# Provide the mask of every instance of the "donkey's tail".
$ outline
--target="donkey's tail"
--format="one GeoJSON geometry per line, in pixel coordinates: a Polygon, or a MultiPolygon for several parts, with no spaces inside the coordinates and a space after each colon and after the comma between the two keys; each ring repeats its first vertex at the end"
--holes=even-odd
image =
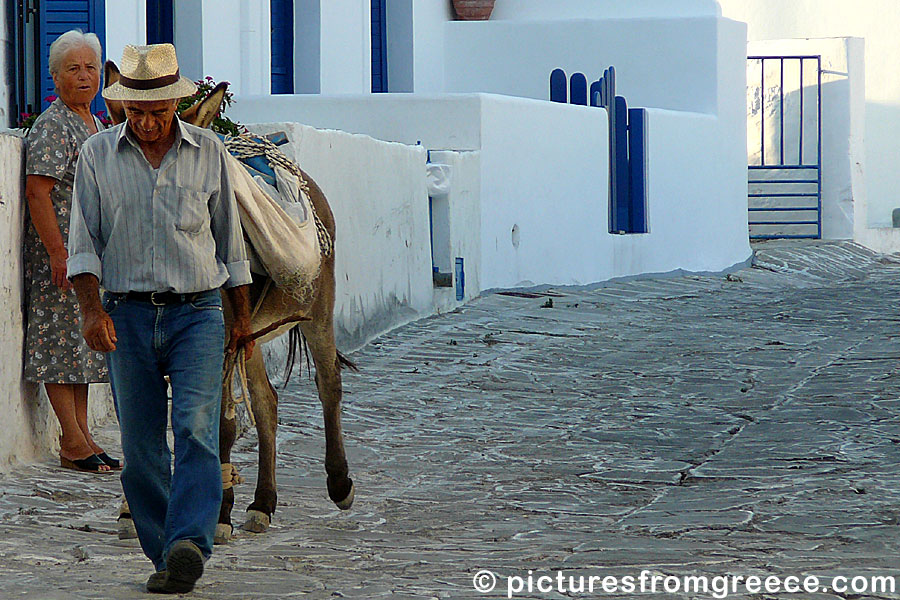
{"type": "MultiPolygon", "coordinates": [[[[286,387],[292,373],[294,365],[299,357],[305,357],[307,371],[311,378],[311,369],[308,346],[305,338],[298,324],[289,330],[288,335],[288,347],[287,358],[285,368],[284,387],[286,387]]],[[[345,367],[354,372],[359,372],[359,367],[339,351],[337,353],[338,364],[341,368],[345,367]]]]}
{"type": "Polygon", "coordinates": [[[356,364],[345,356],[339,351],[337,353],[338,362],[341,367],[345,367],[349,369],[354,372],[359,372],[359,369],[356,364]]]}

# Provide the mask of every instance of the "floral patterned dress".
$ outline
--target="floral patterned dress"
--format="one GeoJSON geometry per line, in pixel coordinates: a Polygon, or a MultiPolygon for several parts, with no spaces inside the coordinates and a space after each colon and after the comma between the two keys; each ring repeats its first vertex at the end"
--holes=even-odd
{"type": "MultiPolygon", "coordinates": [[[[25,339],[24,376],[27,381],[66,384],[108,382],[108,373],[104,355],[89,348],[82,338],[77,300],[74,290],[61,290],[52,283],[49,256],[35,229],[29,214],[26,219],[24,246],[27,330],[25,339]]],[[[47,176],[58,180],[50,194],[64,243],[68,241],[69,219],[76,162],[80,148],[91,133],[82,119],[57,98],[36,120],[26,139],[26,174],[47,176]]],[[[104,127],[95,119],[98,130],[104,127]]]]}

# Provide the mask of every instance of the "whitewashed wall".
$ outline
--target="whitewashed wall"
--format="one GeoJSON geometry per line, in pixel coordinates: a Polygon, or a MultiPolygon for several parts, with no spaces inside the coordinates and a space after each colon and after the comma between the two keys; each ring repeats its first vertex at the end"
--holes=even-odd
{"type": "MultiPolygon", "coordinates": [[[[447,247],[436,249],[435,263],[444,272],[454,272],[456,258],[462,258],[464,262],[464,301],[477,297],[482,289],[481,232],[481,153],[477,151],[430,151],[431,163],[446,165],[449,170],[449,194],[445,197],[434,197],[435,205],[446,201],[447,221],[444,225],[435,219],[435,237],[446,240],[447,247]]],[[[449,288],[434,288],[433,309],[439,313],[454,309],[461,303],[456,300],[456,285],[449,288]]]]}
{"type": "MultiPolygon", "coordinates": [[[[320,130],[294,123],[272,123],[251,126],[255,132],[286,131],[291,142],[287,150],[322,189],[336,218],[336,297],[335,322],[339,345],[342,349],[357,348],[376,335],[409,321],[460,304],[444,295],[436,296],[432,281],[428,204],[425,172],[426,152],[423,147],[378,141],[368,136],[320,130]]],[[[455,156],[445,156],[461,172],[453,198],[459,221],[471,223],[471,214],[461,215],[459,211],[474,211],[471,184],[465,182],[467,168],[470,177],[477,177],[467,162],[455,156]]],[[[478,235],[474,231],[454,249],[469,263],[477,264],[477,254],[471,243],[478,235]]],[[[476,278],[469,298],[478,294],[476,278]]]]}
{"type": "MultiPolygon", "coordinates": [[[[421,139],[427,148],[475,150],[479,153],[480,285],[481,289],[544,284],[587,284],[621,276],[676,270],[721,271],[750,257],[746,226],[746,133],[743,72],[736,71],[725,76],[721,96],[729,105],[720,116],[651,109],[650,114],[650,235],[614,236],[607,233],[607,142],[604,110],[486,94],[424,98],[415,96],[318,98],[299,96],[275,98],[241,98],[235,106],[241,119],[270,114],[276,120],[310,119],[320,127],[365,130],[364,115],[377,99],[377,109],[370,113],[370,132],[385,133],[393,123],[393,139],[411,143],[421,139]],[[512,228],[518,224],[518,245],[513,244],[512,228]]],[[[743,60],[744,44],[731,42],[726,65],[743,60]]],[[[324,155],[318,159],[341,164],[341,157],[324,155]]]]}
{"type": "MultiPolygon", "coordinates": [[[[174,18],[175,42],[182,74],[194,80],[210,75],[219,81],[230,81],[232,92],[262,94],[270,91],[270,13],[268,0],[180,0],[174,4],[174,18]]],[[[125,44],[141,45],[146,43],[146,0],[118,0],[106,3],[106,52],[108,58],[119,63],[125,44]]]]}
{"type": "Polygon", "coordinates": [[[126,45],[142,45],[146,43],[146,0],[117,0],[106,4],[105,18],[106,36],[104,51],[107,59],[120,64],[123,50],[126,45]]]}
{"type": "MultiPolygon", "coordinates": [[[[270,89],[271,57],[270,44],[270,12],[268,0],[178,0],[174,5],[174,38],[182,74],[195,80],[209,75],[218,81],[230,81],[233,93],[266,94],[270,89]]],[[[131,44],[141,43],[140,39],[145,39],[145,33],[136,33],[133,41],[124,41],[131,44]]]]}
{"type": "MultiPolygon", "coordinates": [[[[294,26],[295,30],[294,67],[295,90],[299,93],[321,93],[325,94],[368,93],[371,89],[371,20],[369,0],[295,0],[294,26]]],[[[268,0],[264,0],[268,11],[268,0]]]]}
{"type": "MultiPolygon", "coordinates": [[[[682,37],[686,53],[703,57],[688,62],[683,54],[673,59],[683,80],[695,82],[667,95],[664,91],[680,84],[673,79],[620,86],[632,105],[690,106],[695,111],[650,110],[650,234],[645,236],[610,236],[607,232],[606,114],[603,110],[488,94],[295,97],[240,97],[231,114],[244,121],[298,121],[321,128],[333,128],[413,145],[419,141],[431,150],[471,150],[479,152],[481,253],[480,284],[484,288],[547,284],[587,284],[615,277],[682,269],[704,271],[719,271],[748,259],[746,180],[746,26],[720,17],[665,21],[634,19],[608,23],[608,53],[626,52],[611,46],[627,43],[628,36],[616,37],[616,30],[628,32],[632,39],[666,31],[674,37],[665,48],[675,48],[682,37]],[[518,233],[516,246],[511,235],[515,225],[518,233]]],[[[513,31],[520,43],[528,37],[520,33],[535,24],[479,23],[449,23],[448,32],[459,29],[458,42],[472,43],[464,52],[487,51],[497,31],[513,31]]],[[[492,61],[511,67],[519,47],[512,42],[491,52],[492,61]]],[[[641,61],[628,63],[619,73],[645,68],[655,61],[652,52],[640,51],[641,61]]],[[[599,25],[592,23],[582,34],[596,33],[599,25]]],[[[476,67],[466,67],[471,78],[479,77],[476,67]]],[[[543,80],[549,70],[535,68],[543,80]]]]}
{"type": "MultiPolygon", "coordinates": [[[[900,148],[900,99],[900,55],[898,51],[897,32],[900,27],[900,14],[896,0],[861,0],[854,2],[839,0],[719,0],[724,16],[748,23],[748,36],[751,41],[779,39],[845,37],[865,38],[865,136],[867,216],[862,224],[877,228],[890,227],[892,209],[900,206],[900,199],[896,191],[900,186],[900,172],[896,167],[896,157],[900,148]]],[[[864,232],[860,234],[883,240],[896,236],[896,232],[864,232]]],[[[894,251],[900,250],[900,238],[893,243],[894,251]]],[[[889,247],[879,246],[882,251],[889,247]]]]}
{"type": "Polygon", "coordinates": [[[371,94],[335,96],[313,95],[240,96],[228,111],[228,115],[244,123],[279,122],[298,122],[321,129],[332,129],[367,135],[380,140],[415,145],[419,142],[428,149],[447,150],[478,150],[481,146],[481,128],[480,115],[482,96],[477,94],[431,95],[408,94],[371,94]]]}
{"type": "MultiPolygon", "coordinates": [[[[0,430],[0,471],[14,464],[38,460],[52,460],[52,455],[58,451],[59,427],[42,387],[22,380],[24,331],[22,239],[25,208],[23,190],[23,154],[21,137],[0,133],[0,170],[4,175],[0,180],[0,349],[0,412],[3,416],[3,426],[0,430]]],[[[92,385],[90,389],[89,415],[92,426],[115,416],[108,385],[92,385]]]]}
{"type": "Polygon", "coordinates": [[[499,20],[554,20],[577,19],[612,19],[642,17],[686,17],[702,15],[715,16],[720,15],[720,10],[715,0],[632,0],[625,2],[621,0],[525,0],[496,0],[495,7],[491,18],[499,20]]]}
{"type": "Polygon", "coordinates": [[[357,0],[323,0],[320,7],[321,27],[321,94],[367,93],[371,91],[371,16],[369,2],[357,0]]]}
{"type": "Polygon", "coordinates": [[[451,22],[446,24],[445,92],[485,92],[549,100],[549,77],[553,69],[562,68],[570,75],[577,70],[584,73],[590,82],[597,80],[608,66],[615,65],[617,93],[626,97],[630,106],[652,107],[711,113],[716,112],[717,64],[716,48],[720,19],[710,17],[683,19],[625,19],[554,21],[519,21],[451,22]],[[652,44],[635,40],[653,40],[652,44]]]}

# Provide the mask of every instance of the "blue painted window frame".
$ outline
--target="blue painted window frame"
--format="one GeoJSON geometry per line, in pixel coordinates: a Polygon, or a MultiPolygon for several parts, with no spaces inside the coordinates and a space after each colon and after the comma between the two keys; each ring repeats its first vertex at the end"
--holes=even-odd
{"type": "Polygon", "coordinates": [[[388,93],[387,35],[386,30],[386,0],[371,0],[371,53],[372,93],[388,93]]]}
{"type": "Polygon", "coordinates": [[[146,30],[147,44],[170,43],[174,43],[174,11],[173,0],[146,0],[146,30]]]}
{"type": "Polygon", "coordinates": [[[270,0],[271,56],[271,77],[270,81],[272,94],[294,94],[294,0],[270,0]]]}
{"type": "MultiPolygon", "coordinates": [[[[44,99],[51,95],[56,95],[55,87],[49,72],[49,49],[52,42],[61,34],[72,29],[80,29],[85,32],[94,32],[105,49],[105,0],[43,0],[39,5],[39,18],[38,27],[39,53],[38,68],[40,87],[41,110],[46,109],[50,104],[44,99]]],[[[92,111],[95,112],[106,109],[99,94],[92,103],[92,111]]],[[[101,60],[105,60],[105,51],[101,60]]]]}

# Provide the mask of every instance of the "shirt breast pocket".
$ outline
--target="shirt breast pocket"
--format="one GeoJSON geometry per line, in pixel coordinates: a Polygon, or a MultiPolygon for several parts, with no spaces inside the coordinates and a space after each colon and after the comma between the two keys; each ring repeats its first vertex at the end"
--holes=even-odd
{"type": "Polygon", "coordinates": [[[176,186],[175,190],[178,204],[175,225],[178,230],[188,234],[197,234],[209,228],[210,217],[208,205],[211,193],[204,191],[180,186],[176,186]]]}

